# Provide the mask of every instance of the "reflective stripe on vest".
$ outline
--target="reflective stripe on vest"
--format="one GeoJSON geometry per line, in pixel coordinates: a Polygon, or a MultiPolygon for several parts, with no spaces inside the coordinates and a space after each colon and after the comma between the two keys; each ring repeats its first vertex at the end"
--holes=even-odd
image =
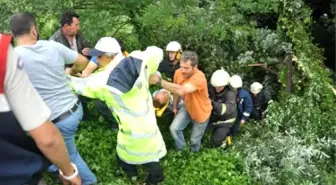
{"type": "Polygon", "coordinates": [[[223,121],[221,121],[213,122],[213,125],[218,125],[226,123],[234,123],[236,119],[237,118],[233,118],[223,121]]]}
{"type": "Polygon", "coordinates": [[[141,113],[132,111],[128,108],[127,107],[120,96],[116,94],[112,94],[112,95],[116,101],[119,105],[119,108],[115,107],[110,107],[110,109],[114,109],[113,110],[118,112],[122,112],[126,114],[128,114],[134,117],[141,117],[145,116],[149,113],[150,109],[150,104],[149,106],[150,101],[150,97],[148,95],[146,98],[147,106],[145,106],[145,110],[140,112],[141,113]]]}
{"type": "Polygon", "coordinates": [[[123,145],[117,144],[117,148],[118,147],[123,150],[127,152],[128,153],[132,154],[132,155],[140,157],[141,156],[156,156],[160,155],[160,152],[164,150],[165,146],[164,144],[160,147],[161,149],[156,152],[148,152],[144,153],[134,152],[130,150],[129,150],[125,147],[123,145]]]}
{"type": "MultiPolygon", "coordinates": [[[[110,107],[108,108],[115,110],[113,111],[122,112],[128,114],[134,117],[141,117],[146,116],[149,112],[152,106],[151,105],[151,97],[149,93],[148,92],[146,98],[147,106],[145,106],[145,110],[139,113],[140,112],[136,112],[132,111],[128,108],[127,107],[123,101],[120,95],[120,93],[116,93],[116,91],[120,91],[114,88],[109,86],[109,88],[111,91],[114,98],[119,105],[120,106],[119,108],[115,107],[110,107]]],[[[141,90],[143,86],[143,82],[141,81],[141,77],[139,77],[136,81],[134,85],[136,87],[140,90],[141,90]]],[[[144,68],[144,72],[142,73],[144,76],[144,80],[148,82],[148,78],[146,74],[148,69],[144,68]]]]}
{"type": "Polygon", "coordinates": [[[150,138],[156,136],[158,132],[158,130],[153,131],[155,132],[145,133],[141,133],[125,132],[125,131],[122,133],[127,134],[132,135],[130,136],[134,139],[138,139],[143,138],[145,139],[146,138],[150,138]]]}

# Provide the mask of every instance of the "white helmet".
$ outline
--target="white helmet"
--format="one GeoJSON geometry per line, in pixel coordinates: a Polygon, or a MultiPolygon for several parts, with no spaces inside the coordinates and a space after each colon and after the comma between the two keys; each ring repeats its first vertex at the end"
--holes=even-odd
{"type": "Polygon", "coordinates": [[[230,85],[234,88],[241,88],[242,86],[242,80],[240,76],[238,75],[233,75],[230,79],[230,85]]]}
{"type": "Polygon", "coordinates": [[[256,94],[260,93],[261,89],[262,91],[263,85],[258,82],[254,82],[253,84],[252,82],[250,89],[252,93],[256,94]]]}
{"type": "Polygon", "coordinates": [[[170,41],[166,47],[166,51],[170,51],[175,52],[182,51],[181,45],[179,43],[175,41],[171,41],[171,43],[170,41]]]}
{"type": "Polygon", "coordinates": [[[139,50],[135,50],[133,51],[128,55],[130,56],[138,59],[143,60],[144,56],[143,51],[139,50]]]}
{"type": "Polygon", "coordinates": [[[215,71],[212,76],[211,79],[211,85],[215,87],[225,86],[229,83],[230,77],[230,76],[227,72],[222,69],[215,71]]]}

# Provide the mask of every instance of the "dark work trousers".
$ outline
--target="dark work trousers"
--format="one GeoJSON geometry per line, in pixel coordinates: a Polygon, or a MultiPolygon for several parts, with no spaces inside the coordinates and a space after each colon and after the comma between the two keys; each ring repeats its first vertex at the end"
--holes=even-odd
{"type": "Polygon", "coordinates": [[[111,125],[112,129],[118,129],[118,123],[114,117],[111,111],[107,106],[105,102],[100,100],[96,100],[95,103],[96,108],[98,112],[102,115],[105,120],[111,125]]]}
{"type": "Polygon", "coordinates": [[[15,116],[12,112],[0,112],[0,122],[3,127],[0,131],[0,185],[20,185],[24,184],[33,185],[37,185],[42,178],[42,173],[47,169],[50,164],[38,148],[34,140],[25,133],[22,129],[18,121],[15,116]]]}
{"type": "Polygon", "coordinates": [[[233,126],[233,123],[222,123],[224,124],[215,125],[211,126],[213,127],[212,137],[211,137],[213,145],[216,147],[218,147],[222,146],[223,142],[225,142],[228,135],[229,135],[231,127],[233,126]]]}
{"type": "Polygon", "coordinates": [[[85,121],[91,120],[90,119],[90,113],[88,107],[88,103],[90,99],[91,98],[89,98],[79,95],[78,98],[80,101],[83,107],[83,116],[82,120],[85,121]]]}
{"type": "Polygon", "coordinates": [[[37,173],[39,174],[36,174],[33,176],[31,181],[27,184],[25,185],[39,185],[39,183],[41,180],[43,176],[42,177],[42,173],[37,173]]]}
{"type": "Polygon", "coordinates": [[[237,135],[239,131],[240,123],[241,118],[238,118],[238,116],[230,130],[230,134],[229,135],[233,136],[237,135]]]}
{"type": "MultiPolygon", "coordinates": [[[[156,185],[164,180],[163,170],[161,167],[159,162],[152,162],[144,164],[143,165],[148,173],[148,175],[146,181],[146,185],[156,185]]],[[[126,173],[129,179],[138,175],[137,168],[137,166],[135,165],[129,164],[121,160],[117,154],[117,163],[118,167],[122,168],[126,173]]]]}

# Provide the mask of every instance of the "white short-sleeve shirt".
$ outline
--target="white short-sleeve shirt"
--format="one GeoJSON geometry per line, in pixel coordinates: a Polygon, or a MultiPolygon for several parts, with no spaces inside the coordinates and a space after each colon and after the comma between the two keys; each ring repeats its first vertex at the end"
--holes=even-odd
{"type": "Polygon", "coordinates": [[[29,131],[38,127],[42,125],[46,121],[47,121],[51,114],[50,110],[37,92],[32,85],[27,75],[22,68],[22,63],[18,57],[15,53],[11,45],[8,50],[4,89],[4,94],[9,106],[9,108],[14,114],[21,126],[24,131],[29,131]]]}

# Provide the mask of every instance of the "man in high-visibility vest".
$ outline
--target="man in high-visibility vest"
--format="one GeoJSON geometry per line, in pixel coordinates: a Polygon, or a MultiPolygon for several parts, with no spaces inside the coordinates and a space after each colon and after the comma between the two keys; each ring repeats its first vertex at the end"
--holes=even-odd
{"type": "MultiPolygon", "coordinates": [[[[99,68],[93,73],[88,76],[90,82],[97,83],[102,83],[106,84],[107,81],[111,72],[119,63],[123,58],[124,60],[124,56],[122,53],[121,47],[116,39],[111,37],[102,37],[96,44],[94,48],[101,51],[105,52],[105,54],[101,56],[99,57],[101,57],[97,64],[99,68]]],[[[107,106],[105,102],[100,100],[95,100],[95,106],[98,112],[101,114],[105,121],[109,123],[113,130],[117,130],[118,128],[118,124],[116,120],[114,118],[111,111],[107,106]]],[[[70,74],[70,71],[66,72],[70,74]]]]}
{"type": "MultiPolygon", "coordinates": [[[[100,68],[99,64],[97,60],[97,59],[96,55],[95,57],[92,57],[89,63],[85,69],[81,72],[81,77],[87,77],[91,74],[95,72],[96,70],[100,68]]],[[[121,50],[123,56],[126,57],[129,55],[127,51],[124,46],[123,42],[119,39],[115,38],[121,50]]]]}
{"type": "MultiPolygon", "coordinates": [[[[145,184],[157,184],[164,180],[163,171],[158,161],[167,153],[165,144],[157,124],[151,95],[149,91],[149,77],[156,72],[157,68],[163,57],[163,51],[159,48],[153,46],[148,48],[143,52],[138,51],[132,53],[124,59],[113,69],[108,78],[107,82],[98,82],[94,83],[90,82],[90,78],[83,78],[69,77],[74,90],[79,94],[92,98],[97,98],[106,102],[107,105],[112,111],[119,123],[119,129],[117,141],[117,156],[118,164],[127,174],[130,179],[134,180],[137,176],[137,170],[136,165],[144,164],[149,174],[145,184]]],[[[104,52],[92,48],[88,54],[92,56],[97,56],[100,61],[104,52]]]]}

